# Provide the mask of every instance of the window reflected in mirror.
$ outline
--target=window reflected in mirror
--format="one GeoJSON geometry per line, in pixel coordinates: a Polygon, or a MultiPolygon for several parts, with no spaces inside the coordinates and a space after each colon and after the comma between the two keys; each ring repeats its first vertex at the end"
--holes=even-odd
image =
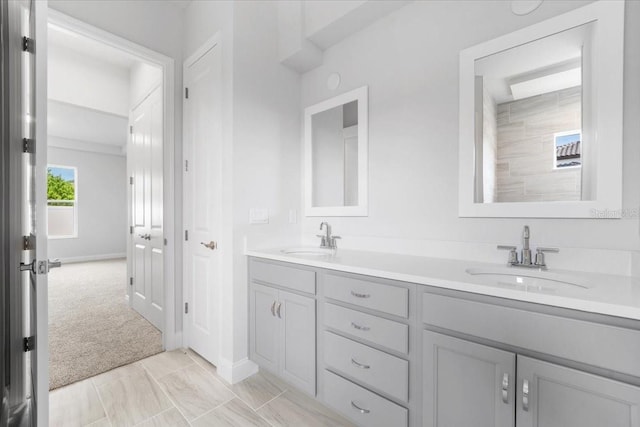
{"type": "Polygon", "coordinates": [[[591,200],[594,190],[589,187],[595,173],[594,166],[588,163],[590,145],[582,137],[587,135],[590,120],[588,104],[592,101],[588,97],[590,81],[591,42],[593,35],[593,24],[586,24],[475,60],[475,203],[570,201],[591,200]]]}

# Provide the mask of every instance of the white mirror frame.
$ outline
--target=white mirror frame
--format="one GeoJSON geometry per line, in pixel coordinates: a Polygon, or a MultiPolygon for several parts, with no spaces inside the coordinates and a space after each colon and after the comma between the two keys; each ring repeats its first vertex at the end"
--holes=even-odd
{"type": "Polygon", "coordinates": [[[580,218],[620,218],[622,214],[623,105],[624,0],[601,0],[523,29],[461,51],[460,56],[459,155],[459,217],[580,218]],[[593,119],[598,155],[596,162],[596,199],[584,201],[476,203],[475,202],[474,86],[475,60],[597,20],[594,50],[596,57],[593,71],[596,77],[592,95],[594,100],[593,119]]]}
{"type": "Polygon", "coordinates": [[[364,86],[316,104],[305,108],[304,133],[305,137],[304,141],[305,195],[305,216],[368,216],[368,87],[364,86]],[[316,114],[351,102],[358,101],[358,204],[354,206],[334,206],[324,207],[313,206],[313,199],[312,116],[316,114]]]}

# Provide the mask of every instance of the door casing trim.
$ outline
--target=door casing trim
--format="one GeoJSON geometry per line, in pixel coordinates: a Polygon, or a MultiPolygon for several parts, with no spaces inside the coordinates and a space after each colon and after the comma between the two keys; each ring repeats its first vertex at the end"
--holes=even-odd
{"type": "Polygon", "coordinates": [[[182,334],[176,334],[176,271],[179,271],[175,250],[177,242],[175,221],[176,211],[174,186],[175,182],[175,120],[174,116],[175,104],[175,60],[167,56],[55,10],[49,9],[49,22],[97,41],[126,52],[161,67],[163,71],[162,89],[163,93],[163,232],[167,242],[164,253],[164,314],[163,347],[168,351],[182,346],[182,334]]]}

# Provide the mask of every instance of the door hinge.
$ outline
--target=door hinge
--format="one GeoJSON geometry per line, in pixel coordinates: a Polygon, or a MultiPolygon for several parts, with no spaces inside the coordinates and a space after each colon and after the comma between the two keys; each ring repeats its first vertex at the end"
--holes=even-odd
{"type": "Polygon", "coordinates": [[[35,41],[32,39],[28,37],[24,36],[22,39],[22,50],[29,53],[34,53],[35,47],[35,41]]]}
{"type": "Polygon", "coordinates": [[[163,240],[164,242],[164,246],[167,246],[168,242],[169,241],[165,238],[163,240]]]}
{"type": "Polygon", "coordinates": [[[129,184],[132,185],[134,184],[134,178],[132,175],[129,179],[129,184]]]}
{"type": "Polygon", "coordinates": [[[22,147],[23,153],[35,154],[35,142],[33,139],[27,138],[23,138],[22,143],[22,147]]]}
{"type": "Polygon", "coordinates": [[[36,339],[35,341],[35,336],[31,336],[23,338],[23,348],[24,352],[28,352],[33,350],[35,349],[36,339]]]}
{"type": "Polygon", "coordinates": [[[132,226],[129,227],[130,234],[133,234],[134,230],[134,227],[132,226]]]}
{"type": "Polygon", "coordinates": [[[23,250],[27,251],[28,250],[35,250],[35,236],[31,235],[29,236],[23,236],[23,250]]]}
{"type": "Polygon", "coordinates": [[[188,302],[185,302],[185,314],[188,314],[188,302]]]}
{"type": "Polygon", "coordinates": [[[129,285],[132,286],[133,286],[134,279],[132,278],[134,277],[130,277],[129,280],[129,285]]]}
{"type": "Polygon", "coordinates": [[[185,241],[188,241],[188,230],[185,230],[185,241]]]}
{"type": "Polygon", "coordinates": [[[129,128],[130,131],[130,134],[133,134],[133,126],[130,126],[130,130],[129,128]]]}
{"type": "Polygon", "coordinates": [[[188,99],[189,97],[189,88],[185,87],[185,99],[188,99]]]}
{"type": "Polygon", "coordinates": [[[185,160],[185,172],[188,172],[188,168],[189,164],[188,160],[185,160]]]}

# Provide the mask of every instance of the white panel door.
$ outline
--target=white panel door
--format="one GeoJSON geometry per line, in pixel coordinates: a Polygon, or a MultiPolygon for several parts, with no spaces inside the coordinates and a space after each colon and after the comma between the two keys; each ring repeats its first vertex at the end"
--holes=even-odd
{"type": "Polygon", "coordinates": [[[47,276],[49,269],[60,265],[48,261],[46,221],[47,197],[46,75],[47,71],[46,47],[35,50],[36,43],[46,45],[47,17],[47,3],[30,0],[12,1],[2,8],[7,12],[8,21],[3,21],[3,34],[8,38],[3,40],[3,60],[8,60],[7,75],[3,76],[9,83],[9,105],[7,129],[3,129],[3,137],[8,135],[10,165],[9,169],[10,209],[11,267],[9,287],[10,302],[16,304],[10,307],[11,325],[10,351],[0,357],[3,364],[8,364],[4,356],[9,355],[11,371],[11,382],[0,386],[9,388],[9,403],[19,410],[10,414],[9,425],[48,425],[48,305],[47,276]],[[23,49],[23,36],[32,40],[23,49]],[[25,142],[27,147],[24,154],[22,149],[25,142]]]}
{"type": "Polygon", "coordinates": [[[186,345],[214,364],[218,364],[220,303],[219,293],[220,275],[220,253],[217,247],[221,226],[221,144],[222,138],[221,115],[221,56],[219,44],[215,46],[193,61],[185,63],[184,74],[185,85],[184,118],[184,202],[185,244],[184,249],[185,319],[184,332],[186,345]]]}
{"type": "Polygon", "coordinates": [[[149,96],[131,112],[131,136],[128,152],[131,177],[131,222],[132,226],[130,272],[132,280],[131,304],[134,309],[161,331],[163,331],[164,319],[163,308],[164,304],[163,265],[164,238],[162,225],[163,221],[163,168],[162,114],[163,110],[162,91],[160,86],[151,92],[149,96]]]}

